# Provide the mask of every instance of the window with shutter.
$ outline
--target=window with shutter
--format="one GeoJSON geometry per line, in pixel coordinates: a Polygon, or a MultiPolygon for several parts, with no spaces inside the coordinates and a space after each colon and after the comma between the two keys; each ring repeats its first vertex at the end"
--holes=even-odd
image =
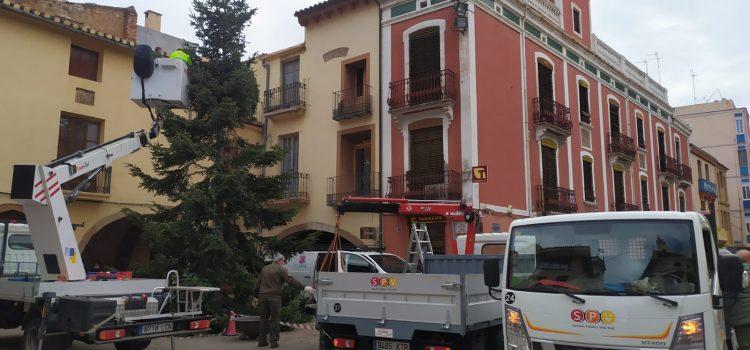
{"type": "Polygon", "coordinates": [[[593,167],[593,160],[589,157],[585,157],[582,159],[583,165],[584,196],[586,202],[596,202],[594,186],[593,167]]]}
{"type": "Polygon", "coordinates": [[[592,147],[591,134],[591,130],[585,127],[581,127],[581,141],[582,147],[590,150],[592,147]]]}
{"type": "Polygon", "coordinates": [[[624,173],[621,169],[614,168],[613,171],[614,191],[615,199],[614,197],[616,208],[625,204],[624,181],[624,173]]]}
{"type": "Polygon", "coordinates": [[[410,131],[409,146],[409,151],[410,173],[417,174],[440,174],[445,168],[445,163],[443,151],[443,133],[442,126],[429,127],[412,130],[410,131]]]}
{"type": "Polygon", "coordinates": [[[638,158],[640,169],[645,171],[647,170],[647,166],[646,155],[643,153],[639,153],[638,156],[638,158]]]}
{"type": "Polygon", "coordinates": [[[647,148],[646,147],[643,118],[638,118],[636,119],[637,123],[637,130],[638,146],[643,149],[647,148]]]}
{"type": "Polygon", "coordinates": [[[542,145],[541,149],[542,157],[542,183],[545,188],[550,190],[558,187],[557,170],[557,150],[553,148],[546,145],[542,145]]]}
{"type": "Polygon", "coordinates": [[[641,190],[641,194],[642,208],[644,211],[648,211],[649,207],[648,181],[644,178],[641,178],[640,182],[641,190]]]}
{"type": "Polygon", "coordinates": [[[85,49],[78,46],[72,45],[71,47],[69,65],[69,75],[95,81],[98,81],[99,63],[99,53],[97,52],[85,49]]]}
{"type": "Polygon", "coordinates": [[[670,209],[669,188],[666,186],[662,186],[661,190],[662,202],[662,210],[665,211],[670,211],[670,209]]]}
{"type": "Polygon", "coordinates": [[[610,120],[610,130],[612,134],[619,134],[621,129],[620,128],[620,110],[618,105],[611,100],[609,104],[610,120]]]}
{"type": "Polygon", "coordinates": [[[439,27],[429,27],[416,32],[410,35],[409,42],[409,76],[412,77],[425,73],[440,71],[440,36],[439,27]]]}

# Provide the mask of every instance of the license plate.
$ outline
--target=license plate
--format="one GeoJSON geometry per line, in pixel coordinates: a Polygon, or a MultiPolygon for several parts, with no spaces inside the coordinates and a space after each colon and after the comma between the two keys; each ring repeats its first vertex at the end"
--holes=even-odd
{"type": "Polygon", "coordinates": [[[139,330],[139,334],[150,334],[157,333],[168,332],[173,330],[173,323],[169,322],[170,323],[162,323],[154,324],[142,325],[139,330]]]}
{"type": "Polygon", "coordinates": [[[385,341],[375,340],[374,343],[374,350],[409,350],[411,346],[407,343],[389,341],[385,341]]]}

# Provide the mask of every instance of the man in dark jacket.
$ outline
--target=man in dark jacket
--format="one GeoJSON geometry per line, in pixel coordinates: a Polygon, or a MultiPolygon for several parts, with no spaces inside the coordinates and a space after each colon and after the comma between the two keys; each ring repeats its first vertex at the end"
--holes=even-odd
{"type": "Polygon", "coordinates": [[[282,305],[282,288],[284,283],[286,283],[302,288],[302,284],[289,275],[285,267],[286,259],[281,255],[277,255],[271,263],[266,266],[261,270],[259,283],[259,310],[261,321],[258,342],[258,347],[264,347],[269,345],[270,340],[270,348],[278,348],[279,332],[280,312],[282,305]]]}
{"type": "MultiPolygon", "coordinates": [[[[746,288],[737,295],[737,299],[735,304],[729,307],[727,311],[727,320],[730,326],[734,328],[737,339],[741,350],[750,350],[750,288],[746,288]]],[[[750,251],[746,250],[741,250],[737,252],[737,254],[745,265],[750,264],[750,251]]]]}

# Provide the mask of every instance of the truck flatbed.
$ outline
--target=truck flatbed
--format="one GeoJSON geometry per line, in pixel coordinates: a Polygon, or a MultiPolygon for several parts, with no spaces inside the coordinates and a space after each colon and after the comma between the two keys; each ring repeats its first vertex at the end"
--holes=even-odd
{"type": "Polygon", "coordinates": [[[143,279],[121,280],[97,281],[77,281],[55,282],[29,281],[15,280],[11,278],[2,278],[0,281],[0,300],[7,300],[21,302],[33,303],[41,299],[43,294],[49,292],[53,292],[57,297],[66,296],[80,296],[101,297],[146,294],[150,294],[156,289],[165,287],[165,279],[143,279]]]}

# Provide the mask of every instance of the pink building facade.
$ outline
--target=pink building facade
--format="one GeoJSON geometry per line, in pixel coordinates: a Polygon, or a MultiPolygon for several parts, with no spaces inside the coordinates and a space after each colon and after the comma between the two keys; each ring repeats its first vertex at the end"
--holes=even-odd
{"type": "MultiPolygon", "coordinates": [[[[387,196],[415,199],[463,200],[481,210],[482,231],[505,231],[513,219],[563,213],[626,210],[692,210],[692,179],[688,161],[690,128],[673,117],[666,90],[591,33],[589,0],[470,0],[460,3],[447,0],[385,0],[381,2],[382,54],[382,182],[387,196]],[[486,164],[489,175],[486,183],[471,183],[470,168],[486,164]]],[[[385,217],[383,231],[400,233],[383,235],[383,244],[389,251],[406,254],[408,218],[385,217]]],[[[435,222],[431,226],[433,243],[438,251],[453,252],[453,240],[461,229],[435,222]]]]}

